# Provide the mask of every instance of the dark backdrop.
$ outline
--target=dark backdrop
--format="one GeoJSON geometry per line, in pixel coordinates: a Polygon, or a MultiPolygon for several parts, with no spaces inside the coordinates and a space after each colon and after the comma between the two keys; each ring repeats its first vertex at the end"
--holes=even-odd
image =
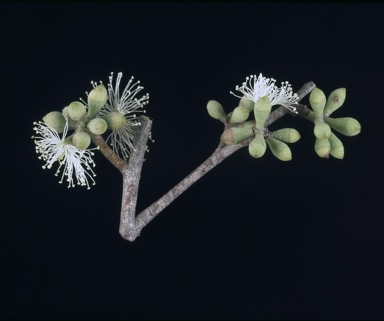
{"type": "Polygon", "coordinates": [[[223,319],[384,318],[384,305],[382,128],[383,110],[383,5],[361,4],[174,4],[20,4],[0,4],[2,104],[1,229],[0,318],[196,318],[223,319]],[[91,89],[90,80],[107,82],[111,71],[124,73],[123,81],[134,75],[151,95],[146,114],[154,120],[152,132],[154,139],[143,168],[138,210],[144,209],[171,188],[210,155],[217,146],[223,125],[208,116],[205,105],[209,99],[219,100],[229,112],[239,101],[230,94],[248,75],[262,73],[279,81],[288,80],[296,91],[306,82],[313,81],[327,94],[339,87],[347,87],[347,100],[336,116],[357,118],[362,125],[362,133],[355,137],[340,136],[346,149],[345,160],[320,159],[313,150],[314,138],[311,124],[295,118],[279,121],[299,129],[303,138],[292,146],[293,160],[284,164],[268,153],[261,159],[251,159],[246,149],[238,151],[184,193],[143,230],[140,237],[133,243],[123,240],[118,232],[122,180],[119,173],[100,155],[96,155],[97,184],[89,191],[84,188],[67,189],[65,184],[59,185],[53,170],[43,170],[34,150],[32,124],[50,111],[59,110],[91,89]]]}

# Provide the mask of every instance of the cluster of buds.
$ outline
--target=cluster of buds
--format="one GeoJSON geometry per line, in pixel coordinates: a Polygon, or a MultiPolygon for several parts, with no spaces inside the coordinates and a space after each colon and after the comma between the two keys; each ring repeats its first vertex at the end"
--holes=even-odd
{"type": "Polygon", "coordinates": [[[311,111],[308,117],[314,124],[314,133],[316,138],[315,145],[315,150],[318,155],[323,158],[329,158],[329,154],[338,159],[343,159],[344,155],[344,146],[338,137],[332,132],[331,128],[346,136],[354,136],[360,133],[361,129],[360,123],[355,119],[350,117],[334,118],[329,117],[332,113],[342,106],[345,100],[346,94],[346,88],[340,88],[333,91],[329,96],[327,100],[323,91],[317,88],[315,88],[311,93],[309,99],[313,112],[311,111]]]}
{"type": "Polygon", "coordinates": [[[141,108],[148,102],[148,93],[139,99],[134,96],[143,89],[138,82],[132,84],[133,76],[121,94],[119,89],[122,73],[118,74],[116,84],[113,88],[113,72],[109,78],[108,91],[102,83],[98,85],[92,81],[93,89],[87,96],[87,101],[74,101],[60,111],[52,111],[43,117],[43,122],[34,123],[37,136],[32,136],[35,140],[36,150],[46,162],[43,168],[50,168],[54,162],[59,162],[59,171],[64,165],[64,171],[61,181],[65,175],[69,183],[68,187],[74,187],[73,174],[77,179],[77,184],[89,186],[88,178],[95,175],[90,168],[90,163],[94,166],[92,149],[88,149],[92,140],[91,135],[103,135],[108,129],[112,131],[108,138],[114,151],[124,159],[128,158],[133,147],[132,143],[136,131],[136,127],[140,124],[134,112],[146,112],[141,108]]]}
{"type": "Polygon", "coordinates": [[[241,97],[236,95],[235,96],[241,98],[239,104],[232,112],[227,115],[219,102],[212,100],[208,102],[207,109],[210,116],[223,122],[227,126],[221,137],[221,141],[227,145],[237,144],[254,137],[249,144],[249,152],[252,157],[259,158],[264,155],[268,146],[272,152],[279,160],[288,161],[292,159],[291,151],[286,143],[294,143],[300,139],[300,134],[294,128],[285,128],[271,132],[267,128],[265,124],[269,116],[274,105],[280,105],[285,107],[295,114],[296,110],[295,105],[298,99],[297,95],[293,94],[291,86],[288,82],[283,82],[281,87],[276,87],[274,79],[264,78],[261,73],[259,76],[252,76],[248,77],[241,87],[235,88],[245,95],[241,97]],[[252,112],[254,116],[254,120],[247,120],[252,112]]]}

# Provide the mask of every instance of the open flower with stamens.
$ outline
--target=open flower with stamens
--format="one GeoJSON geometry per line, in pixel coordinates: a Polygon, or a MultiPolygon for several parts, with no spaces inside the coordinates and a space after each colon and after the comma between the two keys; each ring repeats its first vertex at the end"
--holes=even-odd
{"type": "MultiPolygon", "coordinates": [[[[260,98],[268,95],[269,101],[270,99],[271,106],[278,105],[284,106],[293,112],[297,112],[295,106],[297,103],[298,98],[297,94],[293,94],[292,88],[288,81],[282,82],[281,88],[275,85],[276,80],[272,78],[265,78],[260,72],[260,76],[253,75],[246,77],[246,81],[240,86],[236,86],[236,90],[242,93],[246,99],[253,100],[251,101],[255,102],[260,98]]],[[[230,92],[230,93],[239,98],[243,98],[243,97],[230,92]]]]}
{"type": "Polygon", "coordinates": [[[116,129],[114,129],[107,139],[107,142],[110,141],[113,151],[124,159],[128,158],[133,147],[133,140],[140,122],[136,113],[145,113],[143,106],[148,103],[149,95],[148,93],[140,98],[136,98],[136,96],[143,88],[138,81],[133,83],[133,77],[131,77],[122,93],[120,95],[120,84],[122,76],[121,72],[117,74],[115,86],[113,86],[113,72],[109,78],[108,91],[108,101],[99,113],[100,116],[106,115],[112,112],[118,112],[124,117],[126,121],[124,125],[116,129]]]}
{"type": "Polygon", "coordinates": [[[59,183],[63,182],[65,176],[68,183],[68,188],[75,186],[73,175],[76,177],[77,185],[87,186],[88,189],[91,189],[87,178],[90,178],[94,186],[95,182],[92,176],[96,176],[91,167],[91,164],[94,168],[95,164],[91,157],[94,155],[92,151],[88,150],[81,150],[70,144],[65,141],[68,129],[68,121],[66,117],[66,123],[62,137],[60,137],[56,130],[42,122],[34,122],[35,127],[33,128],[38,136],[31,136],[35,139],[36,149],[36,153],[41,154],[38,159],[43,159],[46,163],[41,167],[50,169],[56,161],[60,164],[55,174],[57,177],[63,166],[63,171],[59,183]]]}

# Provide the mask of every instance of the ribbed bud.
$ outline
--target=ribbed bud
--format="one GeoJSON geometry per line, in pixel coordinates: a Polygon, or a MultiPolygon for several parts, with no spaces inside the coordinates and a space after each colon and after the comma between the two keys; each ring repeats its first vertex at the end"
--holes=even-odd
{"type": "Polygon", "coordinates": [[[67,106],[63,108],[62,113],[67,119],[68,121],[68,129],[71,130],[75,129],[77,126],[77,122],[70,118],[68,112],[68,106],[67,106]]]}
{"type": "Polygon", "coordinates": [[[330,154],[334,157],[339,159],[343,159],[344,155],[344,147],[342,143],[338,137],[334,134],[332,132],[329,138],[330,146],[330,154]]]}
{"type": "Polygon", "coordinates": [[[98,112],[99,112],[106,102],[108,98],[108,94],[106,89],[104,85],[102,84],[101,84],[97,86],[89,93],[88,98],[88,118],[91,119],[97,116],[98,112]]]}
{"type": "Polygon", "coordinates": [[[330,134],[331,134],[331,130],[328,124],[319,119],[315,119],[314,124],[315,124],[314,131],[315,136],[320,139],[329,138],[330,134]]]}
{"type": "Polygon", "coordinates": [[[221,104],[218,102],[214,100],[210,100],[207,104],[207,110],[209,114],[212,118],[217,119],[223,122],[224,122],[227,116],[221,104]]]}
{"type": "Polygon", "coordinates": [[[252,112],[254,109],[254,102],[251,100],[247,98],[243,97],[242,97],[239,103],[239,106],[245,107],[250,111],[248,112],[252,112]]]}
{"type": "Polygon", "coordinates": [[[234,127],[224,131],[220,139],[227,145],[232,145],[237,144],[254,135],[253,129],[250,127],[241,127],[241,128],[234,127]]]}
{"type": "Polygon", "coordinates": [[[106,131],[108,127],[107,123],[104,119],[100,118],[94,118],[87,124],[87,128],[94,134],[98,135],[102,135],[106,131]]]}
{"type": "Polygon", "coordinates": [[[113,130],[119,129],[125,125],[126,121],[125,117],[123,115],[116,111],[113,111],[103,116],[102,117],[106,122],[108,126],[108,129],[113,130]]]}
{"type": "Polygon", "coordinates": [[[349,136],[354,136],[360,133],[361,129],[361,125],[360,124],[356,119],[349,117],[346,117],[342,118],[326,118],[325,121],[330,126],[337,131],[344,135],[349,136]]]}
{"type": "Polygon", "coordinates": [[[80,131],[75,133],[72,138],[72,144],[79,149],[84,149],[88,148],[91,142],[91,138],[89,134],[88,133],[84,131],[80,131]]]}
{"type": "Polygon", "coordinates": [[[254,113],[256,121],[256,128],[260,130],[263,128],[266,120],[268,118],[271,111],[271,105],[267,94],[266,96],[259,98],[254,105],[254,113]]]}
{"type": "Polygon", "coordinates": [[[289,161],[293,158],[292,157],[291,151],[287,144],[274,138],[270,137],[268,137],[266,141],[273,154],[280,160],[283,161],[289,161]]]}
{"type": "Polygon", "coordinates": [[[85,118],[86,114],[86,108],[82,103],[78,101],[73,101],[68,107],[68,114],[71,119],[75,121],[79,121],[85,118]]]}
{"type": "Polygon", "coordinates": [[[314,88],[311,93],[309,97],[310,104],[315,114],[316,119],[317,118],[322,118],[325,105],[326,105],[326,97],[323,91],[317,88],[314,88]]]}
{"type": "Polygon", "coordinates": [[[330,150],[330,143],[328,139],[327,138],[323,139],[316,138],[315,145],[315,150],[318,155],[319,156],[323,158],[329,158],[330,150]]]}
{"type": "Polygon", "coordinates": [[[230,118],[229,123],[234,124],[241,123],[247,120],[249,116],[249,111],[246,107],[240,106],[238,107],[236,107],[233,111],[230,118]]]}
{"type": "Polygon", "coordinates": [[[51,127],[57,131],[57,133],[63,133],[65,125],[66,125],[66,120],[64,116],[61,112],[57,111],[53,111],[47,114],[42,118],[45,124],[51,127]]]}
{"type": "Polygon", "coordinates": [[[330,115],[336,110],[343,105],[346,95],[346,88],[340,88],[333,91],[328,98],[324,111],[324,114],[328,116],[330,115]]]}
{"type": "Polygon", "coordinates": [[[258,158],[262,157],[265,153],[266,149],[266,143],[262,133],[257,133],[255,137],[252,141],[249,146],[249,152],[252,157],[258,158]]]}
{"type": "Polygon", "coordinates": [[[274,131],[273,134],[273,138],[274,138],[287,143],[293,143],[297,142],[300,138],[301,137],[298,131],[292,128],[285,128],[274,131]]]}

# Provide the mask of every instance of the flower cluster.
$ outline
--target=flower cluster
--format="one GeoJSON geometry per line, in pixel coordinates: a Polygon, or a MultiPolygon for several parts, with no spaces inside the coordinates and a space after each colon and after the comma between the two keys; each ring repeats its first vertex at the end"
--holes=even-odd
{"type": "MultiPolygon", "coordinates": [[[[261,97],[268,96],[271,106],[278,105],[284,106],[293,112],[296,112],[296,108],[293,106],[297,104],[298,95],[293,93],[292,88],[288,81],[282,82],[282,87],[277,87],[275,84],[276,80],[272,78],[265,78],[260,72],[260,76],[253,75],[246,77],[246,81],[240,86],[236,86],[236,90],[242,93],[246,99],[248,99],[256,103],[261,97]]],[[[242,96],[238,96],[232,92],[230,93],[239,98],[242,98],[242,96]]]]}

